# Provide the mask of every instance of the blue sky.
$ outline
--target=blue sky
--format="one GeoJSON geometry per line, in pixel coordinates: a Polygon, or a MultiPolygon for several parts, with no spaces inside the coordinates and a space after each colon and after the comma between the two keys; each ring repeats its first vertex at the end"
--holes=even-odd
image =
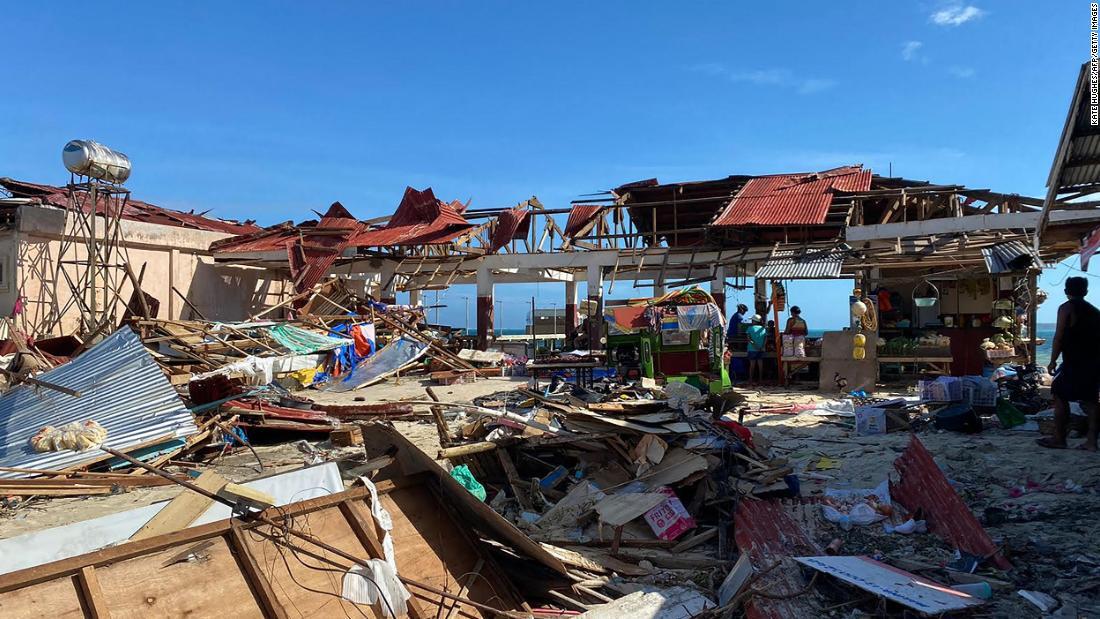
{"type": "MultiPolygon", "coordinates": [[[[92,12],[86,3],[21,3],[5,11],[5,36],[0,39],[7,89],[0,101],[0,175],[42,182],[64,182],[59,150],[69,138],[94,138],[129,154],[135,163],[130,185],[135,196],[162,205],[269,224],[306,217],[337,199],[362,219],[391,212],[406,186],[432,186],[442,199],[472,199],[474,207],[505,206],[536,195],[548,206],[559,208],[578,195],[638,179],[693,180],[740,174],[808,171],[856,162],[911,178],[1041,196],[1079,65],[1088,55],[1089,4],[1085,2],[737,3],[606,2],[600,3],[272,3],[156,2],[92,12]]],[[[814,308],[810,321],[830,328],[845,323],[847,284],[794,282],[791,301],[814,308]]],[[[530,295],[561,304],[562,285],[501,287],[506,327],[521,326],[530,295]]],[[[462,324],[464,286],[445,295],[441,320],[462,324]]],[[[1065,268],[1043,276],[1048,288],[1064,278],[1065,268]]],[[[649,292],[620,285],[611,294],[616,297],[649,292]]],[[[1054,303],[1046,304],[1040,319],[1052,319],[1054,303]]]]}

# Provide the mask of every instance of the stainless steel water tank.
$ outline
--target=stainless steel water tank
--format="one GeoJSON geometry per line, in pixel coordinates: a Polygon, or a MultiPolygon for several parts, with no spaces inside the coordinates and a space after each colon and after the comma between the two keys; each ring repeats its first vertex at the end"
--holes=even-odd
{"type": "Polygon", "coordinates": [[[131,161],[125,154],[113,150],[94,141],[88,140],[72,140],[66,144],[63,150],[63,163],[68,170],[75,174],[103,180],[111,183],[122,184],[129,178],[131,171],[131,161]]]}

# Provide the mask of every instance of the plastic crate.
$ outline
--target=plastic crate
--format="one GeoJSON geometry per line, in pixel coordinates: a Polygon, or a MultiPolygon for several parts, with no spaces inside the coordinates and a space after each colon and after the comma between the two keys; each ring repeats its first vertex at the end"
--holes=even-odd
{"type": "Polygon", "coordinates": [[[919,381],[918,385],[919,387],[922,401],[931,402],[957,402],[962,401],[963,397],[962,381],[958,378],[944,376],[932,381],[919,381]]]}
{"type": "Polygon", "coordinates": [[[972,376],[962,378],[962,401],[973,406],[994,408],[996,406],[998,394],[998,388],[997,384],[987,378],[972,376]]]}

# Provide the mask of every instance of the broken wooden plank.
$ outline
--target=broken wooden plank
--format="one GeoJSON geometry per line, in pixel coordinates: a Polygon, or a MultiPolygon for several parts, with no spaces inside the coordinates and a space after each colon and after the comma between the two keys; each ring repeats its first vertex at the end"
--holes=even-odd
{"type": "MultiPolygon", "coordinates": [[[[213,503],[212,499],[192,491],[186,491],[174,499],[132,536],[130,540],[141,540],[187,528],[213,503]]],[[[204,471],[193,483],[199,487],[215,493],[228,483],[227,479],[213,471],[204,471]]]]}

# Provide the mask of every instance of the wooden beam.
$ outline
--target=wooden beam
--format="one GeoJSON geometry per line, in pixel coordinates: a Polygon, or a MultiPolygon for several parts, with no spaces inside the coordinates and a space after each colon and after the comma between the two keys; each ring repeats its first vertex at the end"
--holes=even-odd
{"type": "Polygon", "coordinates": [[[265,617],[270,617],[276,619],[287,619],[288,615],[286,611],[278,600],[270,583],[250,549],[247,541],[239,526],[232,526],[226,536],[226,540],[237,560],[238,564],[246,578],[259,606],[263,609],[265,617]]]}
{"type": "Polygon", "coordinates": [[[75,577],[79,587],[81,596],[90,619],[107,619],[111,617],[103,591],[97,577],[94,566],[83,566],[75,577]]]}
{"type": "MultiPolygon", "coordinates": [[[[162,509],[133,535],[129,540],[141,540],[184,529],[191,525],[214,502],[210,499],[197,493],[186,490],[162,509]]],[[[215,493],[223,487],[229,481],[214,471],[209,470],[202,473],[194,483],[201,488],[215,493]]]]}
{"type": "MultiPolygon", "coordinates": [[[[339,510],[352,529],[357,538],[367,551],[369,556],[374,559],[386,559],[383,547],[377,531],[377,524],[372,514],[366,512],[361,503],[357,501],[344,501],[339,504],[339,510]]],[[[407,601],[409,615],[415,619],[428,619],[428,614],[420,606],[418,600],[414,597],[410,597],[407,601]]]]}

